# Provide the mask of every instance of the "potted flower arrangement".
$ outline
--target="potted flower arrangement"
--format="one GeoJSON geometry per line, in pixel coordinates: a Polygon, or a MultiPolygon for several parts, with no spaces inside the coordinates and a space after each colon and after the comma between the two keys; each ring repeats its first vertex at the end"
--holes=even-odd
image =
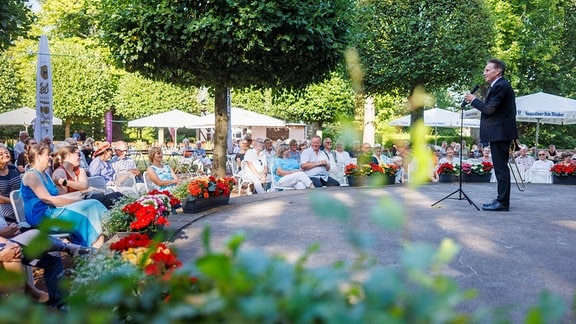
{"type": "Polygon", "coordinates": [[[108,218],[104,222],[104,231],[110,236],[119,232],[137,232],[151,234],[155,233],[159,229],[169,224],[167,216],[175,209],[180,207],[180,199],[177,198],[168,191],[153,190],[137,199],[130,199],[120,200],[113,208],[108,218]]]}
{"type": "Polygon", "coordinates": [[[456,167],[450,163],[446,162],[442,163],[438,166],[437,171],[439,178],[439,182],[443,182],[445,183],[450,182],[454,182],[456,179],[457,174],[458,176],[458,169],[460,169],[456,167]]]}
{"type": "Polygon", "coordinates": [[[381,166],[375,163],[363,164],[365,165],[347,164],[344,170],[344,173],[348,180],[348,184],[351,186],[363,186],[368,184],[368,177],[373,177],[370,182],[373,184],[395,184],[395,177],[398,171],[398,167],[394,164],[388,164],[381,166]],[[381,180],[384,176],[385,180],[381,180]]]}
{"type": "Polygon", "coordinates": [[[556,163],[558,164],[553,165],[550,171],[552,175],[552,183],[557,184],[576,184],[576,165],[574,164],[567,165],[560,163],[556,163]]]}
{"type": "Polygon", "coordinates": [[[186,204],[183,205],[184,212],[194,213],[208,209],[216,206],[228,204],[231,192],[236,182],[233,177],[217,178],[212,176],[208,177],[201,177],[190,180],[187,184],[188,197],[186,204]]]}
{"type": "Polygon", "coordinates": [[[469,163],[463,163],[461,169],[463,177],[463,181],[468,182],[490,182],[491,172],[493,168],[493,163],[486,161],[482,161],[484,162],[471,164],[469,163]]]}
{"type": "Polygon", "coordinates": [[[151,240],[147,234],[134,233],[129,236],[125,237],[110,245],[110,250],[118,253],[123,261],[142,268],[146,275],[155,276],[161,276],[166,279],[174,270],[183,264],[177,259],[176,254],[163,243],[158,242],[151,240]]]}

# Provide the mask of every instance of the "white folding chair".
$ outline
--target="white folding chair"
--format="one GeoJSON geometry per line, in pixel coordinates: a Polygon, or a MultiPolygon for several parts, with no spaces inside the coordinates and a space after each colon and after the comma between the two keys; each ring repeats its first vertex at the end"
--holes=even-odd
{"type": "Polygon", "coordinates": [[[244,173],[247,167],[248,169],[248,164],[246,161],[242,160],[241,164],[240,164],[242,167],[238,173],[240,176],[239,180],[238,181],[238,193],[239,195],[242,191],[242,187],[246,184],[248,185],[248,191],[250,191],[250,186],[252,183],[252,181],[247,179],[246,178],[244,174],[244,173]]]}
{"type": "Polygon", "coordinates": [[[270,189],[269,192],[278,191],[283,191],[294,190],[297,188],[291,187],[278,186],[276,182],[275,176],[275,172],[271,169],[273,169],[272,167],[268,170],[270,170],[270,174],[272,179],[272,184],[270,189]]]}
{"type": "Polygon", "coordinates": [[[106,180],[101,176],[92,176],[87,178],[88,180],[88,186],[91,187],[98,189],[103,189],[103,190],[107,189],[106,180]]]}
{"type": "Polygon", "coordinates": [[[136,179],[133,173],[128,171],[129,172],[119,172],[114,174],[114,182],[116,186],[115,189],[125,195],[136,198],[139,197],[139,190],[136,183],[136,179]]]}
{"type": "MultiPolygon", "coordinates": [[[[32,226],[25,220],[24,204],[20,194],[20,190],[15,190],[10,193],[10,199],[14,212],[16,221],[20,227],[30,228],[32,226]]],[[[68,238],[70,234],[66,233],[51,233],[50,235],[61,239],[68,238]]]]}
{"type": "Polygon", "coordinates": [[[149,192],[157,188],[155,186],[149,178],[148,175],[148,171],[144,171],[142,176],[143,178],[144,185],[147,193],[148,192],[149,192]]]}

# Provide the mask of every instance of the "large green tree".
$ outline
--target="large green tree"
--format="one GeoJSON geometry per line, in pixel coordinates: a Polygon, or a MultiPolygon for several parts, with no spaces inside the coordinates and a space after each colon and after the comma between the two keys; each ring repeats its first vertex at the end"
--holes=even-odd
{"type": "Polygon", "coordinates": [[[304,122],[312,126],[309,133],[314,134],[316,130],[322,130],[324,124],[336,122],[340,119],[352,119],[354,116],[354,110],[355,104],[353,91],[349,81],[339,74],[334,72],[329,79],[322,82],[308,85],[303,91],[295,92],[288,91],[275,97],[275,106],[276,114],[288,120],[304,122]]]}
{"type": "Polygon", "coordinates": [[[19,76],[12,62],[6,54],[0,54],[0,112],[9,111],[19,107],[22,99],[21,92],[18,87],[19,80],[19,76]]]}
{"type": "MultiPolygon", "coordinates": [[[[475,75],[479,76],[488,56],[494,34],[488,9],[482,0],[465,1],[461,0],[359,0],[358,3],[354,43],[359,52],[362,65],[365,72],[364,85],[367,94],[397,91],[406,94],[410,99],[416,87],[421,86],[429,90],[452,86],[460,89],[471,87],[475,75]]],[[[411,107],[413,122],[423,115],[422,107],[418,104],[411,107]]]]}
{"type": "Polygon", "coordinates": [[[2,0],[0,3],[0,51],[6,50],[9,46],[13,44],[16,39],[21,36],[25,36],[33,20],[33,15],[26,0],[2,0]]]}
{"type": "Polygon", "coordinates": [[[104,42],[109,46],[116,61],[129,70],[137,71],[172,82],[213,88],[215,96],[216,131],[214,157],[214,171],[219,177],[225,174],[225,150],[228,137],[227,127],[229,123],[229,87],[241,88],[249,86],[268,87],[302,87],[312,82],[323,80],[340,61],[347,42],[350,0],[324,0],[204,1],[184,0],[180,1],[162,0],[102,0],[102,16],[100,20],[104,42]]]}

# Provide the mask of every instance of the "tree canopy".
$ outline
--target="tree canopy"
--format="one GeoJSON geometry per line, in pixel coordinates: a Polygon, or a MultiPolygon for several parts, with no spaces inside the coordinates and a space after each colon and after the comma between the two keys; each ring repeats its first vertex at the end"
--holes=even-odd
{"type": "Polygon", "coordinates": [[[396,0],[363,0],[358,3],[357,29],[355,31],[354,45],[358,48],[365,73],[364,85],[367,93],[385,93],[395,89],[407,93],[419,85],[431,89],[456,85],[469,87],[471,79],[484,65],[485,59],[489,58],[489,50],[494,34],[491,28],[492,22],[487,8],[482,0],[462,1],[446,0],[424,1],[396,0]]]}
{"type": "Polygon", "coordinates": [[[228,137],[227,132],[230,87],[242,88],[249,86],[279,88],[303,87],[310,83],[323,80],[342,59],[342,53],[347,45],[351,4],[350,0],[271,0],[255,2],[246,0],[222,2],[186,0],[176,2],[168,0],[152,1],[128,0],[102,0],[101,17],[102,39],[110,48],[115,61],[130,71],[139,71],[144,75],[157,77],[172,83],[213,87],[215,96],[216,131],[214,157],[214,170],[217,175],[225,175],[225,149],[228,137]]]}
{"type": "Polygon", "coordinates": [[[21,36],[25,36],[33,20],[33,15],[26,0],[4,0],[0,2],[0,51],[6,50],[9,46],[13,44],[16,39],[21,36]]]}

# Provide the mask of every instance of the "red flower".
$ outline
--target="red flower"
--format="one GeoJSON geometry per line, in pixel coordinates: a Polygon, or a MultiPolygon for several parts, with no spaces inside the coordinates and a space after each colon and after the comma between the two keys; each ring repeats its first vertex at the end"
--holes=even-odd
{"type": "Polygon", "coordinates": [[[229,195],[232,189],[236,183],[235,179],[231,177],[221,178],[216,178],[213,176],[202,178],[197,178],[191,181],[188,186],[188,190],[189,194],[193,197],[200,197],[209,198],[209,196],[216,196],[229,195]]]}
{"type": "Polygon", "coordinates": [[[456,174],[456,171],[453,165],[447,162],[440,164],[437,169],[437,173],[440,174],[456,174]]]}
{"type": "Polygon", "coordinates": [[[560,176],[576,175],[576,165],[574,164],[566,165],[562,163],[556,163],[550,170],[553,175],[560,176]]]}

